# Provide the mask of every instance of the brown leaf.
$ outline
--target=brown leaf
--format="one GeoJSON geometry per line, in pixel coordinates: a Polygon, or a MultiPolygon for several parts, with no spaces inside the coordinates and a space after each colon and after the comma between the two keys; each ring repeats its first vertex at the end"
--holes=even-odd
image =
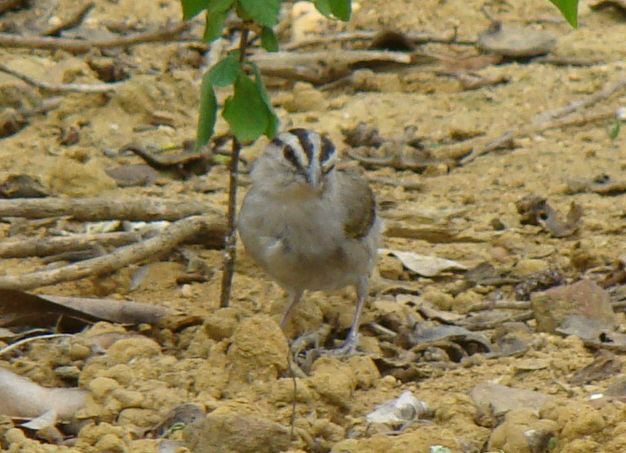
{"type": "Polygon", "coordinates": [[[76,388],[45,388],[4,368],[0,368],[0,414],[23,418],[35,418],[52,411],[61,419],[69,419],[80,409],[84,406],[87,392],[76,388]]]}
{"type": "Polygon", "coordinates": [[[98,299],[35,295],[16,290],[0,289],[0,326],[23,326],[58,327],[59,320],[63,320],[63,327],[68,330],[75,331],[90,323],[104,320],[112,322],[135,324],[140,323],[155,323],[163,316],[170,313],[166,308],[155,305],[109,299],[98,299]]]}

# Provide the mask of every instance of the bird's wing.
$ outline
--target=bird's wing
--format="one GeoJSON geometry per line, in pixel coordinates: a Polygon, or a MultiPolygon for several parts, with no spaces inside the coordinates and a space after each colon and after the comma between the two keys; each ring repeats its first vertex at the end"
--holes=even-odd
{"type": "Polygon", "coordinates": [[[353,239],[360,239],[368,235],[376,219],[377,211],[375,198],[373,192],[364,178],[356,174],[344,172],[338,172],[338,178],[339,188],[338,193],[340,205],[345,207],[344,231],[347,237],[353,239]]]}

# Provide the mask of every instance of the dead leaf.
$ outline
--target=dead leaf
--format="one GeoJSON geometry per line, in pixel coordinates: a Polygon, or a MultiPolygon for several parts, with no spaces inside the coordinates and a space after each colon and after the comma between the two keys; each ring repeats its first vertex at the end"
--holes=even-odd
{"type": "Polygon", "coordinates": [[[72,331],[78,331],[87,324],[103,320],[111,322],[134,324],[145,323],[154,324],[162,317],[170,313],[168,309],[155,305],[109,299],[81,298],[54,296],[36,295],[16,290],[0,289],[0,326],[17,326],[58,327],[59,319],[63,322],[62,328],[72,331]]]}
{"type": "Polygon", "coordinates": [[[38,180],[29,175],[23,174],[14,174],[8,176],[0,185],[0,197],[9,199],[22,198],[39,198],[46,197],[49,195],[46,190],[38,180]]]}
{"type": "Polygon", "coordinates": [[[114,179],[119,187],[145,186],[150,185],[161,175],[149,165],[141,164],[133,164],[131,165],[125,165],[105,170],[107,174],[114,179]]]}
{"type": "Polygon", "coordinates": [[[397,398],[386,402],[376,407],[375,410],[366,415],[366,420],[370,423],[384,424],[393,427],[399,427],[417,419],[421,418],[428,414],[433,414],[425,402],[418,399],[409,391],[405,391],[397,398]]]}
{"type": "Polygon", "coordinates": [[[554,237],[558,238],[570,236],[578,230],[583,213],[582,208],[573,201],[565,220],[562,220],[560,215],[548,204],[546,198],[531,194],[524,197],[516,202],[516,208],[521,217],[520,222],[526,224],[538,225],[548,232],[554,237]]]}
{"type": "Polygon", "coordinates": [[[436,276],[445,271],[450,270],[467,270],[467,267],[458,262],[441,258],[422,255],[411,252],[386,249],[379,249],[380,254],[381,253],[394,256],[399,259],[406,268],[420,275],[428,277],[436,276]]]}
{"type": "Polygon", "coordinates": [[[600,350],[597,356],[592,363],[577,371],[573,375],[569,380],[570,383],[574,385],[581,385],[588,384],[597,380],[602,380],[620,373],[622,369],[623,364],[619,357],[609,351],[600,350]]]}
{"type": "Polygon", "coordinates": [[[54,413],[62,420],[71,419],[77,411],[81,409],[85,404],[87,392],[77,388],[45,388],[24,377],[18,375],[4,368],[0,368],[0,414],[8,415],[14,417],[32,419],[50,413],[40,421],[36,422],[36,425],[44,421],[54,413]]]}
{"type": "Polygon", "coordinates": [[[50,409],[41,415],[37,417],[32,419],[28,422],[22,424],[23,427],[34,430],[39,430],[47,428],[54,426],[57,422],[57,414],[54,409],[50,409]]]}

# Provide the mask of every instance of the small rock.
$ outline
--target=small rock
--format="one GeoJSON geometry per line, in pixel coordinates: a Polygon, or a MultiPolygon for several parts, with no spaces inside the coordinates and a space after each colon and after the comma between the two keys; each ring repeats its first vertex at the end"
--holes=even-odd
{"type": "Polygon", "coordinates": [[[276,322],[270,317],[266,315],[257,315],[246,319],[239,323],[232,337],[232,344],[229,349],[227,355],[232,364],[231,373],[231,383],[237,382],[250,383],[262,381],[274,381],[281,372],[287,369],[287,363],[288,345],[282,331],[276,322]]]}
{"type": "Polygon", "coordinates": [[[559,426],[555,421],[546,419],[539,419],[535,411],[527,408],[525,409],[515,409],[506,414],[505,421],[494,430],[489,440],[488,447],[489,451],[500,451],[520,453],[542,453],[548,450],[549,443],[558,431],[559,426]]]}
{"type": "Polygon", "coordinates": [[[161,349],[159,344],[153,340],[142,336],[132,336],[134,337],[121,339],[113,344],[108,350],[108,358],[114,363],[126,363],[135,358],[146,358],[155,356],[161,354],[161,349]]]}
{"type": "Polygon", "coordinates": [[[514,409],[519,409],[526,408],[534,410],[539,410],[544,404],[553,399],[551,396],[539,392],[522,389],[517,389],[498,384],[483,382],[477,385],[471,390],[470,395],[474,403],[478,407],[491,407],[494,416],[498,417],[514,409]]]}
{"type": "Polygon", "coordinates": [[[240,321],[240,312],[232,307],[224,307],[226,308],[221,308],[210,314],[206,319],[204,324],[204,328],[208,336],[213,340],[220,341],[225,338],[230,338],[235,330],[240,321]]]}
{"type": "Polygon", "coordinates": [[[524,276],[529,275],[535,273],[544,271],[549,268],[549,263],[544,260],[536,259],[521,259],[515,266],[515,272],[517,275],[524,276]]]}
{"type": "Polygon", "coordinates": [[[89,382],[88,387],[93,397],[97,400],[101,400],[107,395],[120,387],[119,383],[115,380],[107,377],[98,377],[89,382]]]}
{"type": "Polygon", "coordinates": [[[617,319],[610,302],[609,293],[591,280],[583,280],[573,284],[555,287],[540,293],[534,293],[531,297],[531,307],[537,323],[537,331],[553,333],[566,322],[571,322],[572,318],[586,319],[610,329],[616,324],[617,319]]]}
{"type": "Polygon", "coordinates": [[[343,408],[348,408],[351,406],[353,394],[356,387],[356,380],[351,366],[336,359],[331,357],[322,357],[315,362],[312,368],[312,375],[309,380],[316,392],[333,404],[343,408]]]}
{"type": "Polygon", "coordinates": [[[309,83],[302,82],[298,82],[293,86],[292,95],[283,102],[283,107],[289,112],[323,111],[327,110],[327,102],[323,93],[317,90],[309,83]]]}
{"type": "Polygon", "coordinates": [[[289,447],[290,441],[289,430],[276,422],[269,421],[267,417],[235,412],[231,408],[224,410],[218,409],[203,419],[194,422],[184,430],[185,441],[188,448],[194,453],[218,452],[223,453],[274,453],[284,451],[289,447]]]}
{"type": "Polygon", "coordinates": [[[381,377],[380,373],[372,358],[367,356],[354,356],[349,359],[348,363],[352,370],[356,379],[356,387],[360,389],[366,389],[374,387],[381,377]]]}
{"type": "Polygon", "coordinates": [[[291,40],[295,42],[302,40],[319,33],[323,30],[327,20],[322,14],[317,11],[313,3],[305,1],[299,1],[294,3],[291,12],[291,40]]]}

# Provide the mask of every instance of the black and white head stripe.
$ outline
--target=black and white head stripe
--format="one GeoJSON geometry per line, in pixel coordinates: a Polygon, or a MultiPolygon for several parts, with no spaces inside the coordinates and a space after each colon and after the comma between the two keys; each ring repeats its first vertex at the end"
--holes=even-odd
{"type": "Polygon", "coordinates": [[[325,174],[329,172],[334,168],[336,160],[335,148],[332,142],[328,138],[313,131],[301,128],[295,128],[280,134],[272,140],[272,144],[282,150],[284,158],[288,161],[300,172],[311,177],[319,173],[325,174]]]}

